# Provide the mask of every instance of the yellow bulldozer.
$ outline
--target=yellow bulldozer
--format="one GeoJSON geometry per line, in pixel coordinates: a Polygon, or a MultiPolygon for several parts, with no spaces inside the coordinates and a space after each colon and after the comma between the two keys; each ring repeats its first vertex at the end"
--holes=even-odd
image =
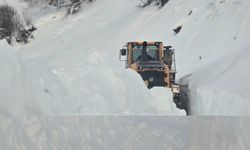
{"type": "Polygon", "coordinates": [[[185,109],[185,105],[181,99],[181,90],[180,85],[176,84],[175,80],[176,74],[175,52],[172,46],[164,46],[162,42],[149,42],[146,41],[142,42],[129,42],[125,44],[121,50],[120,48],[120,53],[119,57],[121,61],[125,61],[125,67],[133,70],[140,74],[146,85],[149,89],[153,87],[158,86],[170,88],[173,94],[173,99],[177,107],[181,109],[185,109]]]}

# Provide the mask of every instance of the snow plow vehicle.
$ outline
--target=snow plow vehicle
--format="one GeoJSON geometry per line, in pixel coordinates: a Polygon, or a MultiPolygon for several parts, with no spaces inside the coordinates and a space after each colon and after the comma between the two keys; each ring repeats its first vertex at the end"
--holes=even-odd
{"type": "Polygon", "coordinates": [[[135,71],[140,74],[146,85],[149,89],[153,87],[158,86],[170,88],[173,94],[173,100],[178,108],[182,109],[186,108],[185,104],[181,98],[181,90],[180,85],[176,84],[175,80],[176,74],[175,52],[172,46],[164,46],[162,42],[149,42],[143,41],[145,42],[128,42],[121,50],[120,48],[120,53],[119,57],[121,61],[125,61],[125,68],[129,68],[135,71]]]}

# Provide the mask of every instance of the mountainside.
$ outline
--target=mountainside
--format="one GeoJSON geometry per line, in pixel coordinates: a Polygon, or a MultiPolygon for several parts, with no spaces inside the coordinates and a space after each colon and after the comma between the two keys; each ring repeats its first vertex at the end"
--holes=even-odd
{"type": "MultiPolygon", "coordinates": [[[[124,62],[119,61],[119,50],[127,41],[163,41],[165,45],[172,45],[175,49],[178,81],[189,85],[190,93],[190,109],[192,115],[250,115],[250,95],[247,90],[250,86],[248,79],[250,72],[247,68],[250,63],[250,45],[248,41],[250,37],[250,0],[170,0],[164,7],[160,8],[150,5],[144,8],[138,8],[139,0],[97,0],[92,3],[84,5],[79,12],[74,15],[66,15],[66,8],[60,8],[35,6],[28,9],[37,29],[34,33],[34,38],[27,44],[15,44],[11,46],[4,40],[0,40],[0,60],[1,64],[0,75],[0,134],[0,147],[8,149],[85,149],[78,145],[85,145],[87,149],[98,149],[106,145],[105,149],[148,149],[207,149],[248,149],[249,120],[243,117],[238,119],[234,122],[233,118],[221,119],[210,118],[195,122],[192,118],[175,117],[164,120],[162,116],[175,115],[185,115],[184,111],[176,108],[173,102],[170,89],[159,87],[148,90],[138,73],[124,67],[124,62]],[[118,119],[101,117],[98,121],[98,116],[118,116],[118,119]],[[173,28],[182,27],[178,34],[174,33],[173,28]],[[122,141],[121,145],[112,145],[113,142],[118,143],[122,141]],[[97,116],[91,119],[85,116],[97,116]],[[201,139],[200,133],[206,134],[201,139]],[[156,115],[160,118],[149,118],[156,115]],[[127,116],[136,116],[134,119],[127,116]]],[[[15,0],[11,0],[11,5],[20,9],[28,6],[15,0]]]]}
{"type": "Polygon", "coordinates": [[[59,108],[63,97],[67,103],[74,103],[73,107],[80,113],[88,113],[95,111],[101,114],[108,111],[96,106],[101,103],[111,110],[115,109],[110,113],[124,113],[137,102],[140,106],[134,109],[135,115],[139,112],[144,113],[143,109],[152,110],[152,98],[136,75],[131,76],[131,72],[123,69],[122,63],[118,61],[118,51],[126,41],[162,41],[167,45],[173,45],[176,50],[178,77],[193,74],[186,82],[190,81],[191,99],[191,106],[192,114],[248,114],[249,96],[247,90],[249,86],[248,82],[242,83],[247,79],[249,72],[245,67],[248,63],[248,44],[247,40],[250,35],[249,24],[249,2],[236,0],[220,1],[203,1],[195,0],[191,2],[175,1],[170,1],[161,9],[151,6],[141,9],[137,7],[139,1],[97,1],[89,5],[84,6],[81,12],[74,16],[65,16],[65,9],[55,10],[48,9],[42,11],[39,15],[32,9],[35,16],[35,25],[39,28],[35,33],[35,39],[28,44],[18,47],[16,51],[24,62],[30,62],[26,72],[33,72],[32,65],[36,69],[35,74],[30,74],[31,78],[44,80],[33,84],[38,88],[29,87],[34,95],[38,99],[38,103],[47,101],[44,105],[50,105],[53,101],[59,108]],[[172,30],[178,26],[182,26],[180,33],[176,35],[172,30]],[[48,93],[57,86],[56,91],[52,91],[53,97],[49,98],[48,93]],[[136,94],[128,94],[135,90],[136,94]],[[43,84],[48,84],[46,88],[43,84]]]}

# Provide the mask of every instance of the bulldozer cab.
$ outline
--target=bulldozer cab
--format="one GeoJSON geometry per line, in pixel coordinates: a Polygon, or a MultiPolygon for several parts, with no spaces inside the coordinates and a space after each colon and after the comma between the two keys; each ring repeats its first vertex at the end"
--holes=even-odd
{"type": "Polygon", "coordinates": [[[133,64],[137,64],[137,65],[141,63],[154,62],[160,62],[161,60],[160,49],[161,43],[159,42],[129,42],[127,46],[128,53],[127,58],[127,67],[132,67],[133,64]]]}
{"type": "Polygon", "coordinates": [[[172,46],[166,46],[164,47],[162,42],[128,42],[120,51],[120,60],[125,61],[126,61],[126,68],[131,68],[131,65],[135,64],[133,63],[158,62],[156,61],[161,62],[167,65],[169,69],[171,69],[175,70],[175,60],[173,59],[174,55],[174,49],[172,49],[172,46]],[[174,66],[171,65],[174,64],[174,66]]]}
{"type": "Polygon", "coordinates": [[[139,61],[143,62],[148,61],[160,61],[159,58],[159,48],[155,45],[151,45],[145,46],[145,52],[143,52],[144,48],[143,45],[134,45],[132,49],[132,63],[135,62],[139,61]],[[146,56],[143,56],[144,55],[146,56]]]}

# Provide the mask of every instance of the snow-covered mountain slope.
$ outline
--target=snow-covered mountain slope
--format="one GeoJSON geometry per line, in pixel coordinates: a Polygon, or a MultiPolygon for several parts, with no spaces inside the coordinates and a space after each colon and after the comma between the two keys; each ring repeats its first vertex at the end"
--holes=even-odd
{"type": "Polygon", "coordinates": [[[195,115],[225,115],[250,114],[249,105],[250,96],[247,90],[249,86],[248,77],[250,72],[247,68],[249,62],[248,39],[250,35],[249,23],[250,25],[250,1],[243,0],[170,0],[168,4],[161,9],[149,6],[143,9],[137,8],[138,0],[97,0],[92,4],[84,7],[82,11],[74,16],[65,16],[66,10],[48,8],[37,12],[38,8],[33,8],[35,24],[38,28],[32,41],[25,45],[17,45],[13,48],[4,41],[0,42],[0,136],[0,147],[7,150],[20,149],[136,149],[220,149],[224,150],[233,149],[249,150],[249,118],[221,117],[217,118],[205,117],[157,117],[152,115],[184,115],[183,111],[177,110],[173,105],[169,89],[159,88],[147,89],[138,74],[130,70],[125,70],[123,63],[118,61],[118,51],[125,42],[136,40],[158,40],[175,47],[177,60],[178,77],[189,75],[184,81],[188,83],[191,90],[191,113],[195,115]],[[85,115],[151,115],[144,117],[94,117],[85,115]],[[172,29],[182,24],[182,31],[175,36],[172,29]]]}
{"type": "MultiPolygon", "coordinates": [[[[78,98],[76,92],[79,88],[72,81],[68,82],[68,77],[72,77],[72,69],[78,70],[75,74],[79,75],[79,68],[83,69],[86,64],[93,63],[97,66],[108,63],[109,70],[116,72],[123,69],[117,58],[117,54],[120,47],[127,41],[142,40],[162,41],[175,47],[176,53],[178,76],[181,77],[189,74],[193,74],[189,80],[191,91],[191,104],[192,114],[214,114],[221,115],[244,114],[249,114],[249,97],[247,90],[249,86],[247,79],[249,72],[246,67],[249,62],[247,57],[248,39],[250,35],[250,30],[247,26],[250,24],[249,15],[249,1],[237,0],[215,0],[201,1],[199,0],[187,1],[178,0],[169,2],[166,6],[161,9],[153,7],[149,7],[142,9],[137,8],[138,1],[133,0],[123,1],[98,1],[90,6],[86,6],[81,13],[76,16],[65,18],[60,13],[54,14],[57,18],[53,18],[53,16],[46,16],[37,20],[40,29],[37,33],[36,38],[32,43],[20,49],[21,55],[31,61],[38,61],[46,64],[49,68],[53,69],[64,83],[70,86],[69,90],[74,92],[78,98]],[[182,24],[182,31],[177,35],[174,34],[172,29],[182,24]],[[58,72],[58,68],[63,68],[62,73],[58,72]],[[47,45],[42,48],[41,45],[47,45]],[[69,72],[66,68],[70,68],[69,72]]],[[[81,75],[74,81],[84,80],[95,73],[94,71],[90,74],[81,75]]],[[[100,85],[100,82],[92,82],[87,84],[97,83],[97,87],[106,87],[100,85]]],[[[138,95],[147,95],[145,90],[138,95]]],[[[128,76],[123,72],[124,78],[128,76]]],[[[116,81],[113,77],[111,80],[116,81]]]]}
{"type": "Polygon", "coordinates": [[[248,114],[249,96],[246,91],[249,84],[245,81],[249,71],[242,66],[248,64],[247,54],[249,31],[249,2],[241,0],[214,0],[202,1],[198,0],[188,1],[179,0],[171,1],[161,9],[150,7],[143,9],[136,7],[139,1],[131,0],[114,0],[104,1],[98,0],[91,5],[85,6],[81,12],[75,16],[65,16],[65,11],[59,10],[49,14],[36,16],[35,24],[39,27],[35,34],[35,39],[28,44],[17,48],[18,58],[22,59],[24,65],[21,70],[25,70],[28,85],[26,90],[31,91],[31,95],[42,109],[50,109],[51,113],[59,114],[63,109],[65,113],[74,114],[158,114],[157,104],[152,95],[145,87],[137,74],[128,70],[124,70],[122,63],[118,61],[118,51],[125,42],[136,40],[157,40],[174,46],[176,50],[178,76],[181,77],[191,73],[194,74],[189,78],[192,98],[191,104],[192,114],[248,114]],[[172,29],[182,24],[182,31],[175,36],[172,29]],[[246,106],[243,110],[242,105],[246,106]]]}
{"type": "MultiPolygon", "coordinates": [[[[65,10],[57,11],[51,14],[40,16],[36,21],[36,25],[39,29],[35,34],[35,39],[28,44],[21,47],[16,51],[21,58],[24,65],[21,69],[26,73],[24,81],[27,85],[27,89],[24,88],[20,89],[30,91],[30,103],[38,103],[35,108],[46,114],[72,115],[92,115],[110,115],[114,114],[131,115],[155,115],[178,114],[185,114],[184,111],[178,111],[172,102],[172,95],[168,89],[163,89],[167,92],[155,92],[162,93],[160,104],[171,104],[165,108],[160,108],[160,106],[152,95],[156,95],[153,90],[151,93],[145,86],[140,77],[134,72],[130,70],[125,70],[123,64],[118,61],[118,51],[124,42],[129,40],[129,37],[125,40],[119,38],[123,28],[127,26],[127,21],[122,19],[122,15],[129,16],[131,20],[136,19],[133,15],[135,10],[139,14],[144,12],[136,8],[136,3],[127,1],[110,1],[108,2],[100,1],[86,8],[78,16],[65,17],[65,10]],[[106,9],[111,5],[115,5],[114,9],[106,9]],[[129,12],[125,8],[130,7],[133,11],[129,12]],[[97,13],[102,12],[107,11],[104,13],[97,13]]],[[[20,96],[10,100],[14,101],[21,101],[24,97],[20,96]]],[[[23,78],[12,72],[18,79],[23,78]]],[[[3,48],[7,47],[6,44],[2,43],[3,48]]],[[[13,93],[6,93],[7,95],[13,93]]]]}
{"type": "Polygon", "coordinates": [[[174,42],[177,48],[184,43],[184,47],[180,48],[180,52],[178,58],[179,70],[181,73],[187,69],[194,75],[190,77],[189,84],[192,91],[191,96],[191,100],[192,114],[207,115],[249,115],[250,111],[250,96],[248,90],[250,85],[248,79],[250,73],[247,67],[250,63],[248,50],[250,45],[247,40],[250,36],[250,31],[249,27],[250,21],[249,17],[250,13],[249,9],[250,5],[250,1],[238,1],[229,0],[225,1],[214,1],[194,11],[194,17],[192,22],[186,21],[187,30],[183,29],[182,36],[174,42]],[[201,55],[201,60],[197,57],[201,55]],[[186,65],[194,69],[189,69],[186,65]]]}

